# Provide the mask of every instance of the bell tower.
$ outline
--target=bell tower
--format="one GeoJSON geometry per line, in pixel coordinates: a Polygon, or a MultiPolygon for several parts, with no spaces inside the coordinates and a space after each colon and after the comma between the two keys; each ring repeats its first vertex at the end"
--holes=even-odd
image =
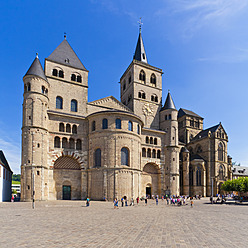
{"type": "Polygon", "coordinates": [[[141,27],[140,25],[138,39],[135,51],[132,62],[122,76],[120,80],[120,88],[121,99],[122,103],[131,109],[136,115],[140,116],[144,123],[144,127],[148,128],[159,129],[159,111],[161,107],[162,91],[162,69],[160,69],[150,65],[147,58],[141,33],[141,27]]]}

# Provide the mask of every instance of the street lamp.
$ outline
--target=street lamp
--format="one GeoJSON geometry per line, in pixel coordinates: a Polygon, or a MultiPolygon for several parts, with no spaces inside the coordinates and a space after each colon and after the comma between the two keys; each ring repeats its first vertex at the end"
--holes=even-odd
{"type": "Polygon", "coordinates": [[[213,204],[213,183],[214,177],[211,177],[211,204],[213,204]]]}

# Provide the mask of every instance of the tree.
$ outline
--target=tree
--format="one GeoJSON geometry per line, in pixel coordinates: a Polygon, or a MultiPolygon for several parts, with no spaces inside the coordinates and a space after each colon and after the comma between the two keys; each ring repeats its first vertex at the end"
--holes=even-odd
{"type": "Polygon", "coordinates": [[[241,177],[236,179],[230,180],[228,180],[222,184],[221,189],[228,192],[235,191],[245,193],[243,192],[248,192],[248,178],[246,177],[241,177]]]}
{"type": "Polygon", "coordinates": [[[21,175],[19,174],[13,174],[12,177],[12,181],[19,181],[20,183],[20,179],[21,175]]]}

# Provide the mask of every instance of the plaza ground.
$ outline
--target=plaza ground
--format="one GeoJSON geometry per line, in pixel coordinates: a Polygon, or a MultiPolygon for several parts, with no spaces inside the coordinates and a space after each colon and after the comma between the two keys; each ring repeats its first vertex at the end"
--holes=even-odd
{"type": "Polygon", "coordinates": [[[149,200],[147,206],[141,201],[139,205],[125,207],[114,210],[112,202],[98,202],[92,201],[89,207],[85,207],[85,201],[60,201],[36,202],[33,210],[31,202],[0,203],[0,247],[112,247],[199,247],[247,247],[248,235],[248,205],[236,205],[232,203],[225,205],[217,204],[213,205],[209,204],[209,198],[205,198],[200,200],[194,200],[194,206],[192,209],[188,201],[188,206],[167,206],[165,201],[159,200],[159,204],[157,207],[154,200],[149,200]]]}

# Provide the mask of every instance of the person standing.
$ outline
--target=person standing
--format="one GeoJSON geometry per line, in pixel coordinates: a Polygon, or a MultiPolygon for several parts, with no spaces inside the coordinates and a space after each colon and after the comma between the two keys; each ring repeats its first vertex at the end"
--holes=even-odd
{"type": "Polygon", "coordinates": [[[121,199],[122,207],[124,207],[124,201],[123,196],[121,199]]]}
{"type": "Polygon", "coordinates": [[[191,206],[193,209],[193,205],[194,203],[192,198],[191,202],[191,206]]]}
{"type": "Polygon", "coordinates": [[[139,197],[136,198],[137,204],[138,206],[139,203],[139,197]]]}
{"type": "Polygon", "coordinates": [[[156,197],[156,205],[158,205],[158,197],[156,197]]]}
{"type": "Polygon", "coordinates": [[[145,204],[147,207],[147,196],[145,199],[145,204]]]}
{"type": "Polygon", "coordinates": [[[90,203],[90,200],[87,196],[86,203],[86,207],[88,207],[90,203]]]}

